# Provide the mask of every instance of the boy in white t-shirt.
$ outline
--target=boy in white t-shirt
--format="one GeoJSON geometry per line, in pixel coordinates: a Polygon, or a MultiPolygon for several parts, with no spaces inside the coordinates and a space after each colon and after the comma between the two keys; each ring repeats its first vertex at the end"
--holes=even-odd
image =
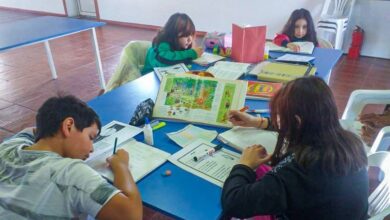
{"type": "Polygon", "coordinates": [[[93,150],[93,141],[100,131],[101,123],[96,113],[82,101],[72,96],[50,98],[41,106],[36,117],[36,130],[26,129],[0,144],[0,219],[74,219],[86,214],[101,219],[142,219],[142,203],[141,198],[128,167],[129,157],[126,151],[120,150],[107,160],[114,174],[114,185],[110,184],[97,173],[83,162],[93,150]]]}

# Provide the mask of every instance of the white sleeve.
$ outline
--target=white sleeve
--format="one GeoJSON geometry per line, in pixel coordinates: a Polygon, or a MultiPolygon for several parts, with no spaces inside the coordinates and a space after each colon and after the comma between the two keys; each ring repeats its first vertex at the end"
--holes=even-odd
{"type": "Polygon", "coordinates": [[[81,161],[77,161],[70,164],[64,171],[62,176],[63,180],[57,179],[64,184],[63,181],[67,182],[67,190],[63,192],[70,207],[75,211],[79,213],[86,213],[91,216],[95,217],[103,206],[115,195],[120,192],[117,188],[109,183],[94,170],[81,161]]]}

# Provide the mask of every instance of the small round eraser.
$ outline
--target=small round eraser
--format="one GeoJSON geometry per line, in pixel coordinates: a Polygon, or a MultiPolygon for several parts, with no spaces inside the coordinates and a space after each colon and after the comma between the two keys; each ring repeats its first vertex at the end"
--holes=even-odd
{"type": "Polygon", "coordinates": [[[167,170],[161,175],[166,176],[170,176],[172,174],[171,170],[167,170]]]}

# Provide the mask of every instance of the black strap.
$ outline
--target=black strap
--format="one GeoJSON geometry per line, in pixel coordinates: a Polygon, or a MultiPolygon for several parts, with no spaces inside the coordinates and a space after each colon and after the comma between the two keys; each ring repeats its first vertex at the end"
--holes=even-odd
{"type": "Polygon", "coordinates": [[[310,73],[313,67],[313,66],[310,62],[306,63],[309,65],[307,65],[308,67],[304,75],[305,77],[309,76],[310,73]]]}

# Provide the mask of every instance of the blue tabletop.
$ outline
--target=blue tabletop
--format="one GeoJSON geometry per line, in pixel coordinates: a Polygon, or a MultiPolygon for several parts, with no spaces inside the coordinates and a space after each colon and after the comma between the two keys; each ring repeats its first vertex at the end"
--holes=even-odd
{"type": "Polygon", "coordinates": [[[13,22],[4,23],[0,25],[0,51],[22,46],[65,35],[85,30],[96,27],[102,26],[106,23],[102,22],[97,22],[93,21],[76,19],[64,17],[46,16],[42,16],[28,19],[20,20],[13,22]]]}
{"type": "MultiPolygon", "coordinates": [[[[138,182],[137,182],[144,204],[153,208],[161,211],[176,218],[189,219],[217,219],[221,211],[220,202],[221,188],[201,178],[181,169],[168,161],[161,166],[138,182]],[[168,169],[172,171],[172,175],[168,177],[160,175],[168,169]]],[[[128,123],[137,105],[142,101],[148,98],[156,99],[160,82],[154,73],[149,73],[108,93],[91,100],[88,104],[98,113],[104,125],[113,120],[117,120],[126,123],[128,123]]],[[[173,122],[168,122],[166,126],[154,132],[154,146],[172,154],[182,149],[168,138],[166,134],[183,128],[189,123],[173,122]]],[[[318,76],[325,77],[337,62],[341,55],[341,51],[316,48],[313,55],[316,57],[314,64],[317,68],[318,76]]],[[[253,109],[268,108],[268,101],[246,100],[246,105],[253,109]]],[[[203,128],[208,129],[215,130],[219,133],[227,129],[201,125],[197,125],[203,128]]],[[[136,139],[143,142],[143,136],[139,134],[136,139]]],[[[280,54],[279,53],[270,54],[276,56],[280,54]]]]}

